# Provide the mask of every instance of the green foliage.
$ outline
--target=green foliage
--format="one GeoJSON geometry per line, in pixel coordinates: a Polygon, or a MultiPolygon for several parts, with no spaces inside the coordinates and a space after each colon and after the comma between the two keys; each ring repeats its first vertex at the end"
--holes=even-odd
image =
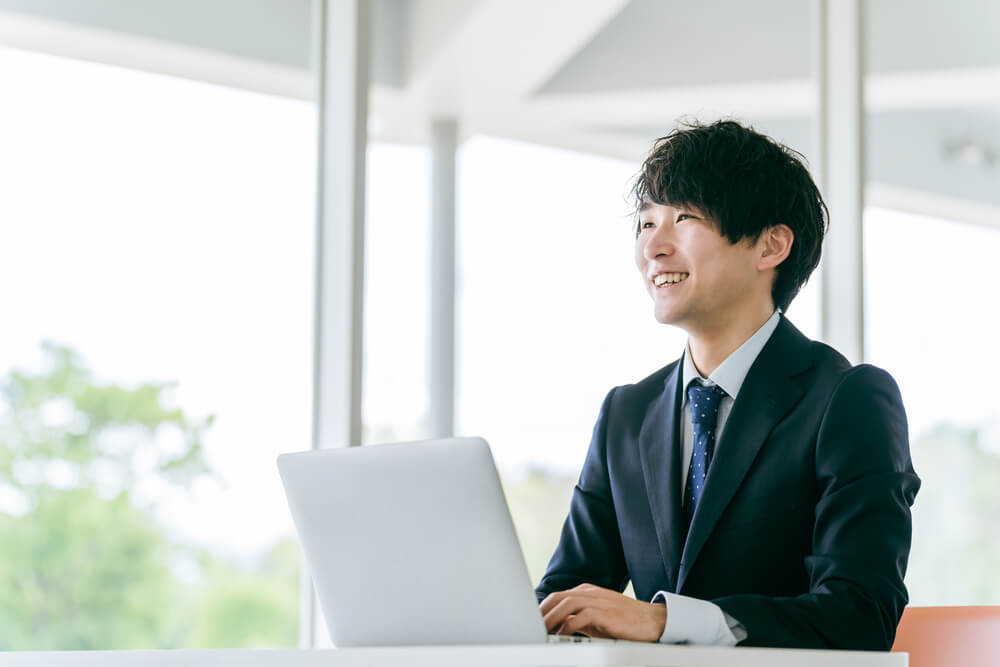
{"type": "Polygon", "coordinates": [[[266,557],[259,568],[247,569],[223,560],[214,560],[209,566],[205,578],[208,585],[201,589],[201,597],[195,611],[195,621],[188,646],[209,648],[220,647],[260,647],[291,646],[296,644],[298,635],[300,549],[293,540],[285,540],[278,543],[266,557]]]}
{"type": "Polygon", "coordinates": [[[0,586],[5,593],[0,599],[0,648],[92,649],[113,646],[117,648],[139,648],[155,645],[160,624],[159,613],[170,601],[170,574],[165,564],[168,546],[163,538],[150,524],[144,513],[131,506],[127,493],[106,501],[89,488],[39,492],[37,505],[28,515],[18,518],[0,515],[3,557],[0,561],[0,586]]]}
{"type": "Polygon", "coordinates": [[[0,480],[19,490],[30,500],[52,485],[44,474],[24,474],[26,470],[39,469],[58,461],[75,481],[73,485],[80,488],[96,485],[114,485],[119,490],[129,489],[135,480],[137,452],[152,447],[152,441],[160,432],[172,429],[179,434],[183,444],[179,452],[158,453],[154,471],[177,483],[184,484],[209,471],[202,454],[202,435],[212,422],[212,417],[195,423],[178,409],[165,409],[163,393],[172,385],[147,383],[131,390],[112,384],[97,384],[71,349],[48,343],[43,345],[50,367],[43,373],[31,374],[15,371],[0,386],[0,396],[8,409],[0,418],[0,480]],[[22,474],[18,475],[14,464],[19,464],[22,474]]]}
{"type": "Polygon", "coordinates": [[[563,523],[568,513],[576,476],[554,474],[541,469],[533,469],[521,476],[504,473],[502,477],[504,490],[533,585],[537,585],[543,575],[558,542],[563,523]]]}
{"type": "Polygon", "coordinates": [[[290,646],[296,643],[298,607],[298,549],[293,541],[282,542],[258,564],[246,565],[216,557],[204,550],[172,542],[148,508],[137,506],[130,489],[149,474],[183,488],[211,471],[203,455],[203,437],[213,418],[194,421],[179,409],[166,406],[167,383],[147,383],[132,389],[98,382],[70,349],[46,343],[47,369],[35,374],[14,371],[0,382],[0,492],[19,501],[22,509],[0,516],[0,649],[169,648],[187,646],[290,646]],[[196,567],[183,581],[177,576],[178,563],[185,560],[196,567]]]}
{"type": "MultiPolygon", "coordinates": [[[[47,369],[37,374],[14,371],[0,381],[0,493],[21,507],[0,516],[0,649],[59,649],[293,646],[297,638],[300,554],[296,542],[287,539],[255,559],[237,561],[171,540],[148,507],[137,506],[131,490],[149,474],[183,488],[199,477],[213,474],[204,457],[203,438],[213,418],[195,420],[167,403],[170,383],[149,383],[133,388],[98,382],[71,349],[46,344],[47,369]]],[[[982,431],[942,425],[913,442],[914,463],[924,482],[914,510],[914,544],[907,581],[916,603],[995,603],[1000,601],[1000,582],[994,570],[1000,558],[1000,453],[986,442],[982,431]]],[[[504,474],[504,487],[533,583],[539,582],[558,539],[577,477],[533,469],[522,475],[504,474]]]]}
{"type": "Polygon", "coordinates": [[[913,509],[914,526],[913,547],[908,568],[907,585],[916,604],[995,604],[1000,601],[1000,578],[995,570],[1000,556],[1000,452],[988,442],[984,430],[943,424],[931,429],[913,442],[912,451],[915,469],[923,482],[913,509]]]}
{"type": "MultiPolygon", "coordinates": [[[[503,486],[533,586],[538,584],[557,545],[569,508],[578,475],[560,474],[540,468],[533,468],[520,475],[502,472],[503,486]]],[[[630,597],[636,597],[630,582],[623,593],[630,597]]]]}

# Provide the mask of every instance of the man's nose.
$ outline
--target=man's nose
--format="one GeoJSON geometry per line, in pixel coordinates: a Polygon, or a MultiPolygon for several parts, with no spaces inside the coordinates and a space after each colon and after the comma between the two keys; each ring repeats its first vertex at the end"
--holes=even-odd
{"type": "Polygon", "coordinates": [[[643,250],[644,257],[648,260],[652,260],[661,255],[671,256],[675,250],[675,240],[673,234],[672,226],[668,224],[659,224],[649,236],[643,250]]]}

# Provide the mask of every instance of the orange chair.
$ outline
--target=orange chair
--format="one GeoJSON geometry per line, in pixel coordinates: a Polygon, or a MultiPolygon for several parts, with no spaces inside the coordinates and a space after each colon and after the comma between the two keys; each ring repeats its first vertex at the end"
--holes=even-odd
{"type": "Polygon", "coordinates": [[[1000,667],[1000,606],[947,606],[941,607],[908,607],[904,610],[892,650],[909,652],[909,667],[1000,667]]]}

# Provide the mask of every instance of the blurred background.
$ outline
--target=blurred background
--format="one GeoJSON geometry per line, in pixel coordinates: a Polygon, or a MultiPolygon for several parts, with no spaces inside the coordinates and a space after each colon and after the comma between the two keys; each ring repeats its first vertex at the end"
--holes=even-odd
{"type": "MultiPolygon", "coordinates": [[[[652,142],[682,119],[738,118],[800,151],[814,167],[819,161],[826,105],[838,92],[819,71],[826,3],[794,0],[602,0],[542,2],[487,0],[0,0],[0,649],[57,649],[293,646],[327,641],[302,582],[301,557],[274,463],[280,452],[455,434],[484,436],[492,445],[533,581],[537,583],[554,548],[601,400],[612,386],[638,380],[680,356],[686,336],[656,323],[631,259],[633,239],[627,190],[652,142]],[[331,253],[317,232],[332,221],[316,204],[331,172],[321,137],[336,134],[319,96],[321,76],[339,63],[318,46],[336,47],[338,10],[361,8],[358,55],[364,117],[358,127],[365,200],[348,213],[363,223],[363,250],[352,257],[365,280],[352,283],[363,313],[357,366],[345,400],[361,428],[332,433],[316,425],[339,378],[316,358],[329,302],[331,253]]],[[[1000,604],[1000,409],[990,382],[1000,371],[992,268],[1000,240],[1000,4],[989,0],[869,0],[858,3],[863,102],[860,140],[863,210],[831,210],[832,224],[854,229],[858,282],[839,291],[841,260],[825,265],[793,303],[787,315],[805,334],[838,344],[830,323],[849,321],[856,358],[886,368],[899,382],[909,417],[913,462],[924,483],[914,510],[914,539],[907,582],[913,604],[1000,604]],[[861,316],[838,311],[846,293],[861,316]]],[[[326,106],[357,94],[327,87],[326,106]]]]}

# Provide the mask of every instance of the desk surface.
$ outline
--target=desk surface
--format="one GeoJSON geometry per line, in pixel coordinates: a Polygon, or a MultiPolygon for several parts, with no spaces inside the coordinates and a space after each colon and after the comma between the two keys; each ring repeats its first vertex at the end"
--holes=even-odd
{"type": "Polygon", "coordinates": [[[0,653],[0,665],[14,667],[212,667],[223,665],[238,665],[242,667],[504,667],[524,666],[529,667],[719,667],[908,667],[908,654],[901,653],[742,648],[693,647],[650,644],[572,644],[568,645],[528,645],[364,648],[303,650],[293,649],[271,650],[221,650],[14,652],[0,653]]]}

